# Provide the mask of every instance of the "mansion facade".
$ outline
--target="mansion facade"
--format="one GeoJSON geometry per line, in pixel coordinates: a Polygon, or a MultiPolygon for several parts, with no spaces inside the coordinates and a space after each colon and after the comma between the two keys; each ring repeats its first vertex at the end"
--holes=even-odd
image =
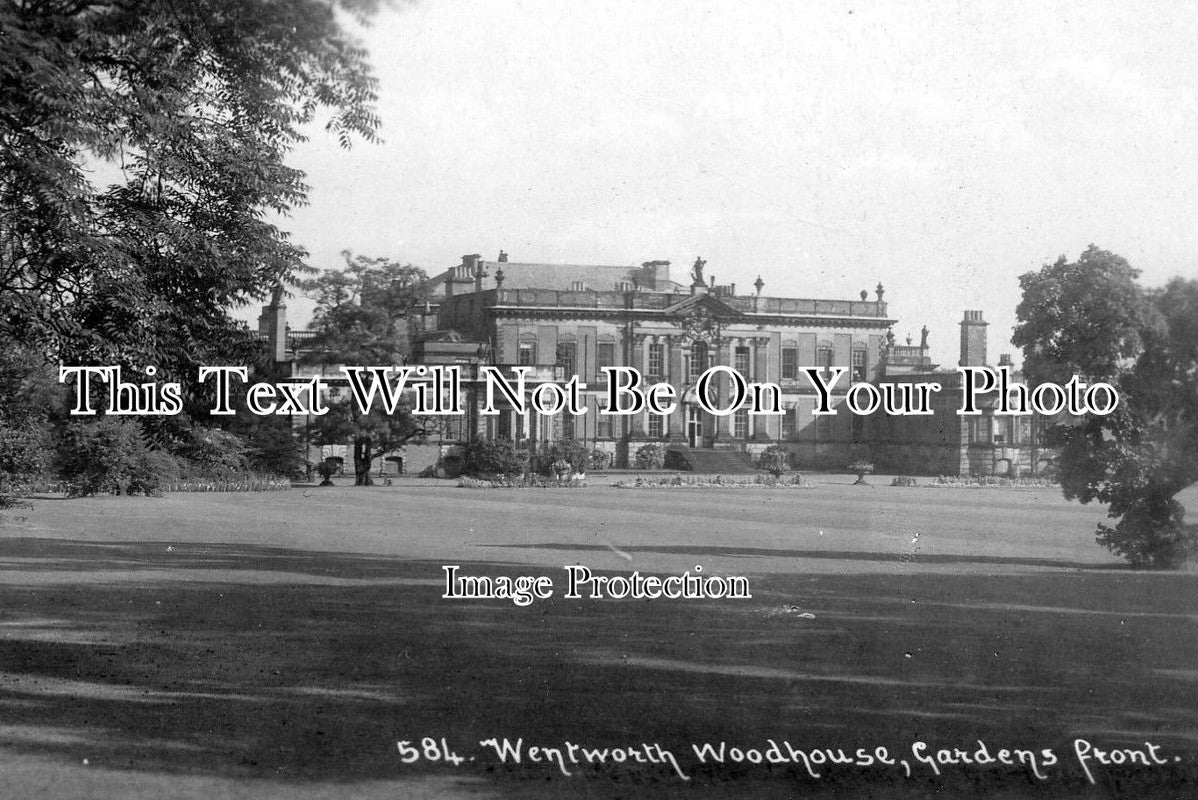
{"type": "MultiPolygon", "coordinates": [[[[689,449],[723,449],[753,454],[772,444],[791,443],[799,461],[842,465],[852,446],[865,443],[864,419],[850,415],[815,417],[816,388],[799,368],[846,366],[854,380],[875,380],[882,374],[885,337],[894,320],[888,318],[881,285],[874,299],[834,300],[773,297],[763,294],[764,282],[759,278],[751,295],[736,294],[735,285],[719,285],[703,276],[705,262],[696,260],[686,286],[671,279],[668,261],[647,262],[640,267],[576,267],[515,263],[502,259],[488,263],[471,256],[438,280],[438,325],[486,348],[489,363],[504,367],[528,366],[535,381],[559,381],[576,374],[587,384],[584,415],[521,416],[508,409],[493,417],[480,417],[477,435],[525,440],[534,445],[568,437],[609,452],[617,465],[626,465],[639,447],[654,442],[678,452],[689,449]],[[753,415],[743,408],[726,417],[706,413],[697,401],[695,384],[703,372],[716,364],[731,367],[751,382],[772,382],[782,388],[783,415],[753,415]],[[605,387],[603,367],[632,366],[650,383],[669,382],[681,400],[673,414],[602,415],[598,412],[605,387]]],[[[716,380],[712,406],[725,407],[729,382],[716,380]]]]}
{"type": "MultiPolygon", "coordinates": [[[[450,448],[475,438],[509,438],[536,450],[565,438],[608,453],[616,467],[630,467],[639,447],[660,444],[667,450],[667,466],[698,469],[713,462],[703,453],[723,453],[749,468],[763,449],[777,444],[788,450],[797,468],[844,469],[852,459],[870,459],[879,470],[915,474],[1034,474],[1046,468],[1049,458],[1036,446],[1037,430],[1030,418],[995,418],[991,396],[977,417],[959,416],[958,372],[940,369],[929,360],[926,327],[919,344],[896,344],[882,284],[852,300],[768,296],[760,276],[747,294],[704,275],[705,262],[697,258],[683,282],[675,281],[668,261],[649,261],[638,267],[517,263],[502,253],[492,262],[473,254],[431,279],[431,298],[423,313],[411,321],[411,363],[462,365],[468,399],[466,415],[449,420],[437,442],[410,445],[394,460],[410,472],[441,459],[450,448]],[[510,406],[482,415],[477,367],[524,368],[528,394],[543,382],[562,383],[576,375],[587,385],[581,394],[587,409],[585,415],[520,413],[510,406]],[[856,415],[841,407],[851,383],[936,381],[944,386],[931,416],[856,415]],[[746,407],[725,416],[706,412],[696,394],[699,375],[716,364],[732,368],[749,382],[775,384],[780,390],[781,414],[751,414],[746,407]],[[607,415],[599,413],[606,391],[603,367],[632,366],[650,383],[669,382],[680,401],[672,414],[607,415]],[[827,373],[839,366],[847,371],[831,391],[835,414],[815,415],[818,390],[804,369],[814,367],[827,373]]],[[[305,334],[288,332],[278,296],[260,319],[260,332],[273,346],[275,361],[296,360],[305,334]]],[[[961,325],[961,365],[986,365],[986,325],[979,311],[967,311],[961,325]]],[[[727,407],[730,383],[722,376],[709,391],[710,406],[727,407]]],[[[298,378],[310,371],[299,364],[292,372],[298,378]]]]}

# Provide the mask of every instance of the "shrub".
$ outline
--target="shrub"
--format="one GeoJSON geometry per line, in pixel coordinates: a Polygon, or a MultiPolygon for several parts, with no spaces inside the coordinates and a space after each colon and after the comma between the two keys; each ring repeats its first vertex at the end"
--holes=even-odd
{"type": "Polygon", "coordinates": [[[249,468],[255,472],[283,476],[293,479],[305,477],[310,466],[305,456],[303,445],[298,441],[292,431],[289,419],[283,418],[278,421],[273,420],[265,421],[250,428],[246,435],[247,448],[245,455],[249,468]]]}
{"type": "MultiPolygon", "coordinates": [[[[90,421],[73,421],[64,427],[60,451],[60,471],[68,486],[68,495],[82,496],[106,493],[119,494],[152,494],[157,491],[162,477],[156,472],[168,463],[165,459],[152,455],[144,440],[140,426],[135,420],[113,416],[90,421]]],[[[171,466],[178,466],[172,459],[171,466]]]]}
{"type": "Polygon", "coordinates": [[[476,441],[466,445],[462,453],[463,463],[462,473],[470,476],[522,474],[527,471],[529,457],[527,451],[519,448],[509,439],[497,439],[492,441],[476,441]]]}
{"type": "Polygon", "coordinates": [[[177,454],[181,456],[190,464],[192,475],[217,478],[229,478],[246,473],[250,466],[249,461],[250,447],[242,437],[223,429],[197,425],[192,430],[189,440],[178,448],[177,454]]]}
{"type": "Polygon", "coordinates": [[[585,473],[589,465],[591,454],[586,447],[576,440],[570,439],[555,441],[548,449],[539,466],[538,472],[549,475],[561,474],[563,470],[559,469],[557,462],[566,462],[567,470],[576,473],[585,473]]]}
{"type": "Polygon", "coordinates": [[[12,426],[0,423],[0,508],[14,506],[18,501],[18,497],[28,491],[31,484],[44,475],[49,437],[45,428],[40,426],[12,426]]]}
{"type": "Polygon", "coordinates": [[[610,454],[606,451],[596,447],[590,454],[588,468],[595,471],[604,470],[610,466],[612,459],[610,454]]]}
{"type": "Polygon", "coordinates": [[[790,452],[780,445],[772,445],[762,452],[758,462],[758,468],[779,477],[790,468],[790,452]]]}
{"type": "Polygon", "coordinates": [[[891,486],[909,487],[913,487],[918,485],[917,479],[912,476],[897,476],[892,479],[891,486]]]}
{"type": "Polygon", "coordinates": [[[663,467],[665,458],[665,451],[662,446],[655,444],[648,444],[641,447],[636,451],[634,464],[637,469],[660,469],[663,467]]]}

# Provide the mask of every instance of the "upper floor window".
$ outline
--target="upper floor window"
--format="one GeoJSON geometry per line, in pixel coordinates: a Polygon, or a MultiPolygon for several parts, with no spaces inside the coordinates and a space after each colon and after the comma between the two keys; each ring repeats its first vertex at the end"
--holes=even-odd
{"type": "Polygon", "coordinates": [[[576,344],[572,342],[561,342],[557,344],[556,357],[556,365],[562,368],[567,378],[573,376],[576,372],[576,344]]]}
{"type": "Polygon", "coordinates": [[[827,344],[822,344],[817,348],[816,361],[816,367],[826,374],[832,366],[833,356],[833,351],[831,346],[827,344]]]}
{"type": "MultiPolygon", "coordinates": [[[[597,368],[600,370],[605,367],[610,367],[615,366],[615,343],[611,342],[599,342],[597,345],[596,354],[597,368]]],[[[602,372],[597,373],[602,377],[602,372]]]]}
{"type": "Polygon", "coordinates": [[[697,380],[707,368],[707,350],[706,345],[700,342],[697,342],[692,345],[691,352],[689,359],[689,368],[688,372],[690,380],[697,380]]]}
{"type": "Polygon", "coordinates": [[[647,377],[659,378],[664,375],[664,345],[657,343],[653,343],[648,346],[647,373],[647,377]]]}
{"type": "Polygon", "coordinates": [[[747,378],[752,377],[749,375],[750,369],[750,351],[748,347],[736,347],[734,355],[734,369],[743,376],[747,378]]]}
{"type": "Polygon", "coordinates": [[[851,354],[851,376],[853,381],[858,382],[862,382],[866,380],[866,353],[865,349],[854,349],[851,354]]]}
{"type": "Polygon", "coordinates": [[[799,374],[798,353],[798,349],[794,347],[784,347],[782,351],[781,376],[783,380],[793,380],[797,379],[799,374]]]}
{"type": "Polygon", "coordinates": [[[520,342],[518,348],[518,357],[517,364],[523,366],[532,366],[536,364],[536,343],[530,342],[520,342]]]}

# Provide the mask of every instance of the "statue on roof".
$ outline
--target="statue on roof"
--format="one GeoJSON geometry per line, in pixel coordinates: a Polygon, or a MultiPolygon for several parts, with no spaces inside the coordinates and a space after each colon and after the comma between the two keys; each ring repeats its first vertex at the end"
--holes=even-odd
{"type": "Polygon", "coordinates": [[[703,272],[706,262],[701,257],[697,257],[692,269],[692,285],[699,286],[705,285],[705,282],[703,272]]]}
{"type": "Polygon", "coordinates": [[[928,346],[928,341],[929,331],[928,327],[924,325],[921,331],[921,343],[920,347],[925,350],[928,346]]]}

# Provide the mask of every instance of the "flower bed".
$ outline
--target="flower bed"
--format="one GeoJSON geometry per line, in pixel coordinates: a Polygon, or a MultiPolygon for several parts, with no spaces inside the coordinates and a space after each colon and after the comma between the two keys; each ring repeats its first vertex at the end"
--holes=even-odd
{"type": "Polygon", "coordinates": [[[560,480],[533,473],[524,475],[505,476],[501,475],[490,478],[476,478],[466,477],[461,479],[458,484],[458,488],[477,489],[527,489],[586,488],[585,480],[577,477],[560,480]]]}
{"type": "Polygon", "coordinates": [[[982,476],[946,476],[941,475],[920,484],[915,477],[908,476],[897,476],[891,482],[890,486],[915,487],[950,488],[1032,487],[1055,488],[1059,486],[1056,482],[1045,478],[1028,476],[1024,477],[982,476]]]}
{"type": "Polygon", "coordinates": [[[623,480],[610,485],[619,488],[712,488],[719,487],[734,488],[810,488],[811,484],[802,474],[794,473],[777,477],[771,475],[737,476],[702,476],[686,477],[679,475],[670,477],[648,478],[637,477],[631,480],[623,480]]]}
{"type": "MultiPolygon", "coordinates": [[[[188,479],[162,483],[154,489],[155,494],[178,492],[247,492],[288,490],[292,486],[290,479],[275,477],[256,476],[225,480],[205,479],[188,479]]],[[[43,482],[29,485],[22,493],[27,495],[44,494],[71,494],[72,486],[66,482],[43,482]]]]}

